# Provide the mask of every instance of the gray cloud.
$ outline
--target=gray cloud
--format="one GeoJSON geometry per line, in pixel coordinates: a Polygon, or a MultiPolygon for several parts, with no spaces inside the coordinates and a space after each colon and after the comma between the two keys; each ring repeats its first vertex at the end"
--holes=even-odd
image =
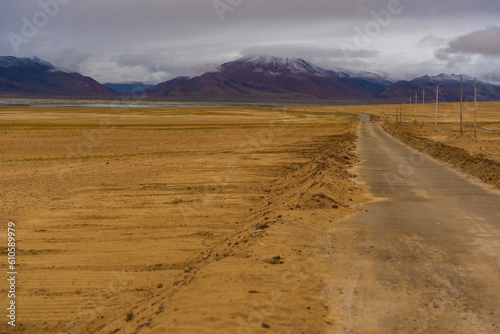
{"type": "MultiPolygon", "coordinates": [[[[312,45],[288,44],[276,44],[274,45],[260,45],[247,48],[241,51],[241,55],[250,55],[269,54],[284,57],[297,57],[310,59],[315,58],[327,58],[334,59],[345,58],[346,54],[341,48],[329,48],[312,45]]],[[[352,58],[370,58],[378,56],[379,52],[376,50],[367,50],[359,49],[349,53],[352,58]]]]}
{"type": "MultiPolygon", "coordinates": [[[[355,40],[360,40],[359,33],[376,20],[371,13],[387,10],[389,0],[244,0],[221,14],[214,6],[214,0],[71,0],[67,4],[58,6],[57,11],[35,35],[19,46],[18,53],[8,40],[9,32],[22,36],[23,18],[31,22],[42,9],[36,0],[3,1],[0,16],[0,55],[37,56],[52,62],[57,66],[80,71],[102,82],[146,81],[152,83],[181,75],[196,75],[247,53],[266,53],[281,56],[298,56],[327,68],[350,67],[354,69],[393,73],[395,77],[404,77],[417,71],[442,72],[450,70],[458,63],[467,63],[473,71],[483,70],[481,63],[470,50],[480,50],[480,55],[495,55],[494,43],[473,44],[474,40],[487,41],[487,30],[479,32],[487,23],[500,22],[500,2],[488,0],[458,0],[422,1],[400,0],[403,12],[391,17],[390,23],[383,27],[363,45],[355,44],[355,40]],[[345,57],[344,44],[356,46],[349,57],[345,57]],[[480,36],[469,36],[470,31],[476,31],[480,36]]],[[[56,0],[39,0],[53,5],[56,0]]],[[[229,5],[228,0],[218,0],[229,5]]]]}
{"type": "Polygon", "coordinates": [[[81,71],[84,67],[82,67],[85,61],[91,57],[92,53],[88,51],[84,51],[78,50],[78,48],[74,46],[69,46],[71,47],[66,47],[61,50],[58,54],[54,54],[51,58],[54,63],[67,70],[77,72],[81,71]]]}
{"type": "Polygon", "coordinates": [[[485,76],[486,80],[492,82],[496,83],[500,83],[500,71],[494,71],[489,73],[485,76]]]}
{"type": "Polygon", "coordinates": [[[445,47],[441,47],[435,50],[435,59],[445,64],[444,66],[447,71],[453,71],[463,73],[469,73],[479,77],[486,81],[493,82],[499,82],[498,73],[491,70],[500,67],[500,27],[492,25],[490,25],[483,29],[466,33],[458,37],[451,38],[445,47]]]}
{"type": "Polygon", "coordinates": [[[472,55],[476,54],[488,56],[500,56],[500,27],[498,26],[490,25],[485,29],[473,32],[457,38],[451,41],[448,47],[442,50],[443,53],[450,54],[461,54],[472,55]]]}

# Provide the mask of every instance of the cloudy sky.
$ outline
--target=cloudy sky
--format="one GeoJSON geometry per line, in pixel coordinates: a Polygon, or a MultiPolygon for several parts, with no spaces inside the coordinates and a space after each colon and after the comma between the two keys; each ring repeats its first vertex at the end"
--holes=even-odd
{"type": "Polygon", "coordinates": [[[500,82],[500,1],[494,0],[235,0],[0,0],[0,56],[41,57],[57,66],[91,76],[101,82],[129,82],[134,81],[158,83],[180,75],[194,76],[244,55],[263,54],[281,56],[300,57],[326,69],[345,69],[369,71],[389,75],[396,79],[404,79],[425,74],[434,75],[444,72],[476,76],[494,82],[500,82]]]}

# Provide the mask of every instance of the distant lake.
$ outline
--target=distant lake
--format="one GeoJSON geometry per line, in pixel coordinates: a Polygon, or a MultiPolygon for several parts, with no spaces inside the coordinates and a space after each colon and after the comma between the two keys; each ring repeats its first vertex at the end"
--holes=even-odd
{"type": "Polygon", "coordinates": [[[154,108],[177,107],[191,107],[189,108],[196,107],[212,107],[207,105],[189,105],[181,104],[151,105],[144,105],[112,104],[0,104],[0,106],[18,106],[41,107],[77,107],[100,108],[154,108]]]}

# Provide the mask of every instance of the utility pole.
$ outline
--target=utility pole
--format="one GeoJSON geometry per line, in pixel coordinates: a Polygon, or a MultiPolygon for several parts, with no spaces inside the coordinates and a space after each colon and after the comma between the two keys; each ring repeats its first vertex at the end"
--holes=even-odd
{"type": "Polygon", "coordinates": [[[401,107],[402,109],[402,122],[404,123],[406,120],[406,102],[403,102],[403,107],[401,107]]]}
{"type": "Polygon", "coordinates": [[[474,78],[474,86],[473,84],[474,90],[474,137],[477,138],[477,88],[479,85],[477,82],[476,78],[474,78]]]}
{"type": "Polygon", "coordinates": [[[411,109],[412,111],[411,106],[412,102],[412,98],[410,95],[409,102],[409,115],[411,115],[411,109]]]}
{"type": "Polygon", "coordinates": [[[422,120],[422,125],[424,125],[425,109],[425,86],[423,89],[423,103],[422,101],[423,105],[422,120]]]}
{"type": "Polygon", "coordinates": [[[463,79],[461,76],[460,85],[460,134],[463,134],[463,79]]]}
{"type": "Polygon", "coordinates": [[[436,106],[435,123],[435,131],[437,134],[438,120],[438,107],[439,91],[439,84],[437,84],[437,86],[435,90],[436,94],[436,106]]]}
{"type": "Polygon", "coordinates": [[[415,116],[417,113],[418,99],[418,93],[416,93],[415,96],[415,116]]]}

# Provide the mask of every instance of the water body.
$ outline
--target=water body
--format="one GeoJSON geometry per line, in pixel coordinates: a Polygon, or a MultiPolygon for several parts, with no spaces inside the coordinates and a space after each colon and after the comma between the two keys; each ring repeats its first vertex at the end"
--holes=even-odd
{"type": "Polygon", "coordinates": [[[100,108],[161,108],[176,107],[180,108],[187,107],[191,108],[196,107],[213,107],[215,106],[201,105],[186,105],[182,104],[176,105],[177,104],[157,105],[148,105],[140,104],[142,105],[122,104],[0,104],[2,106],[18,106],[41,107],[77,107],[100,108]]]}

